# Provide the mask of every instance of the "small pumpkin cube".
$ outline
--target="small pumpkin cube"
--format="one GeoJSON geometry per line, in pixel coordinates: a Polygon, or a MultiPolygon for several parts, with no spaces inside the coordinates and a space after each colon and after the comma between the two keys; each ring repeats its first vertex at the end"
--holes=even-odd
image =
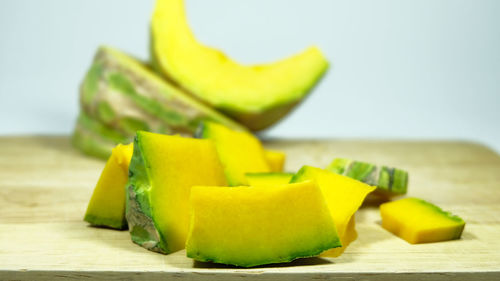
{"type": "Polygon", "coordinates": [[[380,206],[380,211],[382,219],[382,227],[403,239],[412,244],[435,242],[456,239],[460,238],[464,228],[465,222],[460,217],[444,211],[440,208],[424,200],[416,198],[406,198],[396,201],[385,203],[380,206]]]}
{"type": "Polygon", "coordinates": [[[286,157],[286,155],[284,152],[275,150],[265,150],[264,153],[265,157],[270,168],[271,172],[281,172],[283,171],[286,157]]]}

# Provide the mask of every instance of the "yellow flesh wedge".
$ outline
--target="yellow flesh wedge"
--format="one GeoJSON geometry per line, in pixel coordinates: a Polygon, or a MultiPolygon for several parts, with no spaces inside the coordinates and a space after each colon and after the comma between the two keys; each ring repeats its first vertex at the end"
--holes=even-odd
{"type": "Polygon", "coordinates": [[[354,215],[361,205],[367,195],[375,189],[375,187],[370,186],[356,180],[315,167],[305,166],[292,178],[291,182],[300,182],[306,180],[315,180],[320,187],[326,200],[339,235],[343,247],[330,250],[324,253],[323,256],[332,257],[336,257],[342,254],[348,245],[358,237],[355,228],[355,220],[354,215]]]}
{"type": "Polygon", "coordinates": [[[237,63],[217,49],[205,46],[198,42],[194,36],[188,24],[183,0],[157,0],[152,20],[152,49],[154,58],[159,69],[167,76],[179,83],[193,94],[218,109],[228,110],[228,114],[236,112],[236,120],[239,113],[246,114],[260,113],[280,106],[296,103],[303,98],[321,77],[328,67],[328,62],[321,52],[317,47],[311,47],[293,56],[273,63],[247,66],[237,63]]]}
{"type": "Polygon", "coordinates": [[[324,198],[318,186],[312,180],[307,182],[271,187],[220,187],[198,186],[192,188],[191,197],[191,220],[189,234],[186,245],[187,256],[202,261],[210,261],[247,267],[270,263],[287,262],[300,257],[315,256],[327,249],[340,246],[338,237],[324,198]]]}
{"type": "Polygon", "coordinates": [[[126,228],[125,211],[125,191],[128,178],[128,169],[133,150],[133,144],[124,145],[119,144],[112,150],[112,154],[108,160],[101,174],[93,193],[86,212],[84,220],[94,225],[120,229],[126,228]]]}
{"type": "Polygon", "coordinates": [[[228,184],[232,186],[243,185],[249,185],[245,176],[246,173],[251,173],[270,172],[270,168],[264,154],[264,150],[260,141],[250,133],[242,131],[234,131],[220,124],[212,122],[204,122],[202,127],[201,138],[213,140],[222,163],[223,163],[228,184]]]}

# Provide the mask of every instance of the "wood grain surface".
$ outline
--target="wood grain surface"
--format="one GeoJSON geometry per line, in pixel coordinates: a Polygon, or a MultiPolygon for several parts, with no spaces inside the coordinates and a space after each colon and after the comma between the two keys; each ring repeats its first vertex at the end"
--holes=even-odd
{"type": "Polygon", "coordinates": [[[340,258],[315,258],[301,259],[291,263],[247,269],[192,261],[181,251],[167,256],[147,251],[131,242],[128,232],[90,227],[82,220],[87,204],[104,162],[83,156],[72,148],[67,137],[0,137],[0,279],[29,280],[93,279],[110,280],[135,280],[139,279],[160,280],[294,280],[315,279],[354,280],[386,280],[391,277],[400,280],[500,280],[500,157],[495,152],[479,144],[460,142],[425,142],[322,140],[280,140],[266,142],[266,147],[286,151],[288,155],[286,170],[294,171],[304,164],[324,167],[333,157],[345,157],[395,166],[408,170],[410,175],[409,195],[424,198],[462,217],[467,223],[461,240],[429,244],[411,245],[382,229],[377,205],[373,202],[360,209],[356,215],[359,237],[340,258]]]}

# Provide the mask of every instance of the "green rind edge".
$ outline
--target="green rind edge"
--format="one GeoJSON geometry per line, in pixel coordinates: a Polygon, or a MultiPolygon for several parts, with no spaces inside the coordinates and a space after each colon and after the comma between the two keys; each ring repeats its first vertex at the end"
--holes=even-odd
{"type": "Polygon", "coordinates": [[[459,224],[465,224],[465,221],[461,218],[459,216],[455,215],[450,212],[445,211],[436,205],[433,204],[425,200],[418,198],[413,197],[409,197],[402,200],[410,200],[416,203],[423,205],[424,207],[429,209],[459,224]]]}
{"type": "Polygon", "coordinates": [[[329,244],[319,246],[313,250],[309,251],[305,251],[293,253],[286,257],[273,259],[269,259],[257,262],[247,263],[236,263],[226,260],[215,257],[209,257],[202,255],[197,255],[189,251],[186,253],[187,257],[191,258],[198,261],[205,262],[211,262],[221,264],[231,265],[248,268],[253,267],[270,264],[285,263],[290,262],[297,259],[317,256],[323,252],[330,249],[335,248],[341,247],[340,240],[336,237],[327,243],[329,244]]]}
{"type": "Polygon", "coordinates": [[[314,167],[306,165],[304,165],[294,174],[290,180],[290,183],[297,183],[301,182],[304,176],[308,169],[309,168],[314,168],[314,167]]]}
{"type": "Polygon", "coordinates": [[[137,244],[149,250],[165,254],[170,252],[165,239],[158,229],[152,214],[152,208],[150,200],[150,195],[151,185],[150,178],[148,174],[148,165],[147,160],[144,156],[141,140],[141,136],[142,132],[138,131],[134,141],[134,149],[132,158],[129,167],[129,180],[127,184],[126,197],[126,217],[132,241],[137,244]]]}

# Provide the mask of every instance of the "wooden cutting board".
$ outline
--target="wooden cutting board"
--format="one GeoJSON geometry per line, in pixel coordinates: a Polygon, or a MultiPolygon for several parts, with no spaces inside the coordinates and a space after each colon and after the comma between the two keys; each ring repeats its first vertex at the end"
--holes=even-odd
{"type": "Polygon", "coordinates": [[[356,215],[359,237],[340,258],[308,258],[285,264],[246,269],[196,262],[186,257],[184,251],[163,255],[147,251],[131,242],[128,232],[90,227],[82,220],[87,204],[104,162],[83,156],[72,148],[67,137],[0,137],[0,279],[31,280],[87,279],[118,280],[154,279],[171,280],[252,280],[294,280],[317,279],[354,280],[384,280],[391,278],[406,280],[500,280],[500,157],[495,152],[478,144],[462,142],[402,142],[327,140],[323,141],[293,140],[271,141],[266,143],[267,147],[286,151],[288,155],[287,170],[294,171],[304,164],[324,167],[333,157],[345,157],[400,167],[410,172],[409,195],[424,198],[462,217],[467,223],[461,240],[429,244],[411,245],[382,229],[378,209],[374,204],[363,207],[356,215]]]}

